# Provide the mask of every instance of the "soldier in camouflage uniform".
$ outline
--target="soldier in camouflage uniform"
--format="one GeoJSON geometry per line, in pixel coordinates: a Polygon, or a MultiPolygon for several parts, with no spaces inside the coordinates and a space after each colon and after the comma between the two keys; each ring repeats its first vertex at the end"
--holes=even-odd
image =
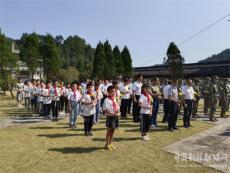
{"type": "Polygon", "coordinates": [[[228,79],[223,79],[223,82],[221,87],[220,88],[220,92],[221,108],[221,116],[219,117],[226,118],[230,115],[226,116],[225,113],[227,112],[229,103],[230,95],[230,86],[228,84],[228,79]]]}
{"type": "Polygon", "coordinates": [[[214,116],[214,115],[216,111],[217,105],[219,94],[217,82],[218,78],[219,77],[216,76],[212,77],[212,78],[211,82],[209,86],[210,103],[210,121],[217,121],[217,120],[214,116]]]}
{"type": "Polygon", "coordinates": [[[204,100],[204,114],[207,115],[208,115],[208,113],[210,106],[210,102],[209,87],[211,79],[210,77],[206,77],[205,83],[203,85],[202,89],[202,93],[204,100]]]}
{"type": "Polygon", "coordinates": [[[193,88],[195,93],[194,92],[194,97],[195,99],[193,103],[193,112],[192,116],[193,118],[197,118],[197,114],[199,103],[201,92],[200,80],[197,78],[194,79],[194,84],[193,88]]]}

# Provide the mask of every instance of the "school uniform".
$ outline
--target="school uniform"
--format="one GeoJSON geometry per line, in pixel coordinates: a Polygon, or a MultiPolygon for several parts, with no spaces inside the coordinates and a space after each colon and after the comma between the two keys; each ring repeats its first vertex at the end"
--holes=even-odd
{"type": "Polygon", "coordinates": [[[24,85],[23,92],[24,90],[24,94],[25,106],[26,109],[30,109],[31,107],[30,97],[31,93],[30,95],[30,89],[28,85],[24,85]]]}
{"type": "Polygon", "coordinates": [[[193,87],[191,86],[189,86],[185,85],[187,86],[183,87],[182,93],[183,93],[185,101],[186,107],[185,105],[184,112],[183,120],[184,124],[184,127],[189,127],[190,125],[190,119],[192,112],[193,108],[193,104],[194,94],[195,93],[193,87]]]}
{"type": "Polygon", "coordinates": [[[94,117],[94,123],[98,123],[99,122],[100,110],[101,100],[103,97],[103,95],[100,89],[98,91],[94,91],[94,95],[95,95],[97,99],[97,103],[95,109],[96,107],[96,111],[94,117]]]}
{"type": "Polygon", "coordinates": [[[126,118],[127,118],[127,114],[130,100],[131,96],[131,91],[129,85],[122,85],[120,89],[121,95],[121,104],[120,109],[121,113],[121,117],[126,118]]]}
{"type": "Polygon", "coordinates": [[[37,94],[38,91],[37,86],[33,85],[29,88],[30,95],[31,105],[31,106],[33,110],[36,110],[37,108],[37,97],[38,99],[37,94]]]}
{"type": "Polygon", "coordinates": [[[49,114],[50,115],[51,106],[52,98],[50,95],[50,89],[46,88],[44,88],[43,91],[43,100],[42,98],[44,109],[44,114],[45,118],[49,119],[50,118],[49,114]]]}
{"type": "MultiPolygon", "coordinates": [[[[150,108],[148,109],[141,107],[140,112],[140,131],[143,135],[143,133],[147,133],[149,131],[150,123],[150,118],[151,110],[150,108]]],[[[145,107],[149,107],[151,103],[151,97],[149,94],[149,99],[148,101],[148,97],[142,94],[140,97],[139,102],[140,103],[145,107]]]]}
{"type": "MultiPolygon", "coordinates": [[[[157,126],[157,117],[159,106],[159,96],[153,96],[153,108],[152,115],[150,119],[150,125],[157,126]]],[[[154,85],[156,86],[151,86],[151,90],[153,94],[160,94],[160,89],[158,85],[154,85]]]]}
{"type": "Polygon", "coordinates": [[[174,100],[169,100],[169,113],[168,124],[168,128],[169,130],[176,129],[176,124],[179,111],[178,100],[179,102],[178,93],[178,88],[175,86],[171,85],[168,90],[168,96],[174,98],[174,100]]]}
{"type": "Polygon", "coordinates": [[[45,88],[39,87],[38,86],[37,95],[38,93],[37,103],[38,111],[39,115],[44,115],[43,99],[43,89],[45,88]]]}
{"type": "MultiPolygon", "coordinates": [[[[115,110],[115,106],[118,109],[118,104],[114,98],[114,101],[113,101],[109,98],[107,97],[104,101],[103,105],[103,109],[104,111],[107,110],[113,114],[117,113],[116,112],[116,111],[118,112],[119,110],[115,110]]],[[[118,117],[111,116],[107,116],[106,121],[106,127],[109,128],[113,128],[113,129],[118,127],[119,125],[119,121],[118,117]]]]}
{"type": "Polygon", "coordinates": [[[23,99],[23,95],[24,97],[23,93],[24,83],[18,83],[16,84],[17,90],[17,92],[16,97],[17,101],[22,101],[23,99]]]}
{"type": "Polygon", "coordinates": [[[140,99],[141,91],[142,83],[141,83],[137,81],[135,82],[134,82],[133,86],[132,90],[133,88],[133,94],[137,101],[138,102],[134,102],[133,100],[133,121],[135,122],[139,122],[140,120],[140,116],[139,118],[140,114],[140,109],[141,109],[138,105],[139,97],[140,99]]]}
{"type": "Polygon", "coordinates": [[[168,121],[169,113],[169,103],[168,92],[170,85],[166,85],[165,87],[164,85],[163,92],[164,97],[163,102],[163,107],[164,113],[163,117],[162,122],[164,122],[168,121]]]}
{"type": "Polygon", "coordinates": [[[79,115],[80,111],[80,100],[82,96],[80,92],[79,91],[79,90],[74,91],[72,90],[71,90],[68,95],[68,98],[69,104],[71,108],[69,119],[69,122],[71,126],[75,126],[76,124],[77,116],[79,115]]]}
{"type": "MultiPolygon", "coordinates": [[[[93,105],[84,105],[83,103],[84,107],[83,105],[84,112],[83,110],[84,122],[84,128],[85,134],[87,134],[91,133],[92,128],[94,119],[94,115],[96,112],[95,106],[93,105]]],[[[96,100],[96,98],[93,94],[93,96],[91,96],[88,94],[86,94],[82,99],[81,101],[84,103],[89,103],[93,101],[94,100],[96,100]]]]}
{"type": "Polygon", "coordinates": [[[60,111],[61,113],[64,109],[65,102],[65,98],[64,93],[66,88],[64,87],[60,87],[61,94],[60,99],[59,113],[60,111]]]}
{"type": "Polygon", "coordinates": [[[61,92],[60,88],[56,87],[57,88],[53,87],[51,88],[50,89],[50,94],[52,97],[51,107],[52,109],[52,115],[54,120],[58,120],[59,111],[60,101],[61,92]]]}
{"type": "Polygon", "coordinates": [[[107,90],[107,88],[112,84],[105,84],[107,85],[103,84],[101,90],[103,94],[103,98],[101,100],[101,105],[103,108],[102,104],[103,105],[105,98],[107,98],[107,93],[108,95],[107,90]]]}
{"type": "Polygon", "coordinates": [[[63,94],[64,96],[64,108],[65,114],[69,113],[69,106],[68,101],[68,97],[71,91],[71,88],[65,88],[65,90],[63,94]]]}

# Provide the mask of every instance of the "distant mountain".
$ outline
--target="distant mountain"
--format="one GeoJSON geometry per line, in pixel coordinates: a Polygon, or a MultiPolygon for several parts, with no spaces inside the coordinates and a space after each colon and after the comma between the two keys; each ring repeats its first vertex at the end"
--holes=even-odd
{"type": "Polygon", "coordinates": [[[219,53],[220,54],[212,55],[212,56],[198,62],[208,62],[223,61],[230,61],[230,49],[225,49],[225,50],[219,53]]]}

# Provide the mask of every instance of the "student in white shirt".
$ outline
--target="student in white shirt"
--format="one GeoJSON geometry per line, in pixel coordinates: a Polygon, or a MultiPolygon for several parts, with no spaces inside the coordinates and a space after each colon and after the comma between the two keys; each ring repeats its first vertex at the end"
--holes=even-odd
{"type": "Polygon", "coordinates": [[[31,108],[30,95],[30,81],[26,81],[23,89],[24,95],[25,105],[25,109],[29,110],[31,108]]]}
{"type": "Polygon", "coordinates": [[[50,119],[50,115],[49,117],[50,113],[51,107],[52,98],[50,94],[50,91],[51,83],[52,82],[48,81],[46,82],[46,86],[43,90],[43,99],[44,113],[45,119],[50,119]]]}
{"type": "Polygon", "coordinates": [[[21,81],[21,79],[19,79],[17,84],[16,85],[17,94],[16,97],[18,105],[18,107],[22,107],[23,95],[23,91],[24,85],[21,81]]]}
{"type": "Polygon", "coordinates": [[[194,94],[195,93],[192,85],[192,81],[193,80],[189,79],[185,82],[187,82],[187,85],[184,86],[182,90],[182,92],[184,96],[184,115],[183,117],[184,127],[187,128],[191,126],[190,122],[190,118],[192,113],[193,108],[194,94]]]}
{"type": "Polygon", "coordinates": [[[73,128],[76,128],[76,124],[77,116],[79,115],[80,101],[82,96],[80,91],[77,88],[77,82],[73,82],[71,88],[72,86],[72,90],[71,90],[68,95],[69,107],[70,116],[69,117],[69,126],[73,128]]]}
{"type": "Polygon", "coordinates": [[[146,141],[150,140],[150,138],[147,133],[149,132],[150,122],[150,117],[152,113],[152,105],[153,101],[149,91],[150,89],[150,87],[146,84],[145,83],[142,87],[142,93],[139,100],[139,103],[138,103],[141,108],[140,113],[140,124],[141,138],[146,141]]]}
{"type": "Polygon", "coordinates": [[[171,82],[169,79],[167,82],[167,85],[164,86],[163,91],[163,105],[164,115],[162,121],[162,123],[166,123],[164,122],[168,121],[169,113],[169,103],[168,92],[170,85],[171,87],[171,82]]]}
{"type": "Polygon", "coordinates": [[[140,120],[139,115],[140,117],[140,108],[138,104],[141,93],[142,82],[143,78],[142,75],[137,75],[137,79],[134,83],[133,86],[132,90],[133,88],[133,121],[135,122],[139,122],[140,120]]]}
{"type": "Polygon", "coordinates": [[[32,81],[32,85],[30,87],[30,91],[29,89],[30,94],[31,104],[32,113],[35,114],[37,113],[37,84],[36,80],[33,79],[32,81]]]}
{"type": "Polygon", "coordinates": [[[65,111],[65,115],[67,118],[69,111],[68,96],[69,95],[71,91],[71,86],[69,82],[68,85],[67,83],[63,94],[64,96],[64,105],[65,109],[64,107],[65,111]]]}
{"type": "Polygon", "coordinates": [[[64,111],[65,99],[64,93],[66,88],[65,89],[64,82],[62,81],[60,81],[60,89],[61,93],[60,100],[59,112],[63,112],[64,111]]]}
{"type": "Polygon", "coordinates": [[[100,89],[100,85],[99,83],[95,83],[94,92],[95,95],[97,99],[96,110],[96,112],[94,118],[94,124],[100,123],[99,122],[100,110],[101,100],[103,97],[102,91],[100,89]]]}
{"type": "Polygon", "coordinates": [[[91,136],[93,135],[91,131],[92,129],[94,118],[94,114],[96,113],[96,109],[95,108],[97,103],[97,99],[95,95],[94,94],[94,87],[92,83],[88,83],[86,87],[87,91],[84,97],[82,98],[81,102],[84,108],[83,107],[84,111],[83,115],[84,117],[84,127],[85,135],[87,136],[91,136]]]}
{"type": "Polygon", "coordinates": [[[121,95],[121,105],[120,109],[121,113],[121,118],[126,119],[127,117],[128,108],[131,96],[130,83],[130,82],[127,78],[126,80],[125,78],[124,83],[121,87],[120,89],[121,95]]]}
{"type": "Polygon", "coordinates": [[[52,113],[53,119],[51,120],[55,121],[58,121],[59,110],[60,102],[61,91],[59,87],[58,88],[58,83],[55,79],[53,82],[53,86],[54,87],[50,88],[50,93],[52,97],[51,108],[52,106],[52,113]]]}
{"type": "Polygon", "coordinates": [[[39,116],[44,116],[44,112],[43,99],[43,91],[45,88],[45,84],[42,80],[39,87],[38,86],[37,95],[38,95],[37,102],[38,112],[39,116]]]}

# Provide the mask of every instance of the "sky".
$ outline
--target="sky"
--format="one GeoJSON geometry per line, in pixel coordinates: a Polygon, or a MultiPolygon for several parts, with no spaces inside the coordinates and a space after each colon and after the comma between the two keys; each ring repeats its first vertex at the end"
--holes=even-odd
{"type": "Polygon", "coordinates": [[[54,36],[62,34],[66,39],[69,35],[77,35],[85,39],[91,46],[95,47],[99,41],[104,42],[107,38],[112,46],[118,45],[122,49],[125,45],[129,48],[132,58],[134,67],[145,66],[149,66],[162,63],[170,41],[177,44],[186,63],[193,63],[218,53],[230,47],[230,19],[230,15],[192,39],[181,44],[181,42],[224,16],[230,14],[230,0],[0,0],[0,23],[1,31],[7,36],[18,40],[24,32],[29,33],[35,32],[39,34],[45,34],[49,33],[54,36]]]}

